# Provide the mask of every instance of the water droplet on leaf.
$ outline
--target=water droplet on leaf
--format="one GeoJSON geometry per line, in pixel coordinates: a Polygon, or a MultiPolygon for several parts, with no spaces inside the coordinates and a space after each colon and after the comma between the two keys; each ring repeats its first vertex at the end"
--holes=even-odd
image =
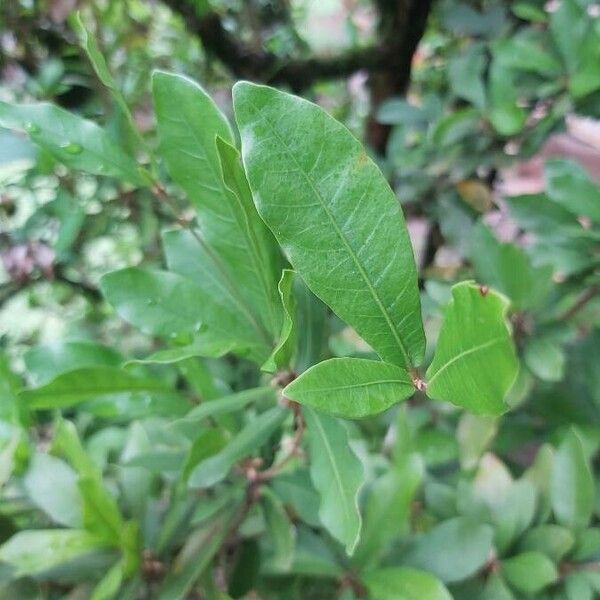
{"type": "Polygon", "coordinates": [[[36,124],[30,122],[26,122],[24,126],[26,132],[31,135],[38,133],[39,133],[40,129],[36,124]]]}
{"type": "Polygon", "coordinates": [[[74,155],[79,154],[83,151],[83,147],[79,144],[72,142],[68,142],[68,143],[61,145],[61,150],[62,149],[69,154],[70,154],[74,155]]]}

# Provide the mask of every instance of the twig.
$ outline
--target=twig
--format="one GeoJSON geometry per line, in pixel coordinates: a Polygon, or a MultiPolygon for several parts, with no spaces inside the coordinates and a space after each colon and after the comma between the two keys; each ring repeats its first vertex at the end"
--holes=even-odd
{"type": "Polygon", "coordinates": [[[566,310],[557,317],[557,321],[565,321],[569,320],[581,310],[593,299],[600,294],[600,285],[594,285],[583,292],[571,307],[566,310]]]}

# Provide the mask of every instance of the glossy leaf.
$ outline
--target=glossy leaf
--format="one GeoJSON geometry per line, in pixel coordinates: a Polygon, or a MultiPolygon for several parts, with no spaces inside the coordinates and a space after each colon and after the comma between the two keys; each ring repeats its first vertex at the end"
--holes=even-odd
{"type": "Polygon", "coordinates": [[[133,392],[160,393],[172,393],[169,387],[165,384],[155,380],[137,377],[119,369],[108,367],[87,367],[63,373],[41,387],[25,390],[19,394],[31,409],[46,409],[68,407],[86,400],[112,397],[133,392]]]}
{"type": "Polygon", "coordinates": [[[268,87],[242,82],[234,86],[234,108],[242,139],[242,156],[259,213],[273,232],[296,271],[301,275],[313,292],[354,328],[386,361],[409,367],[422,361],[425,346],[414,258],[399,203],[381,173],[347,129],[314,104],[268,87]]]}
{"type": "Polygon", "coordinates": [[[93,122],[82,118],[70,112],[49,103],[27,104],[7,104],[0,101],[0,126],[8,128],[26,131],[33,142],[47,151],[59,161],[71,168],[93,174],[109,176],[139,186],[147,185],[147,181],[142,177],[134,160],[126,154],[111,138],[106,131],[93,122]]]}
{"type": "Polygon", "coordinates": [[[404,368],[378,361],[354,358],[335,358],[317,364],[306,371],[284,389],[284,395],[292,400],[330,414],[347,418],[361,418],[380,413],[395,404],[411,396],[415,391],[411,378],[404,368]]]}
{"type": "Polygon", "coordinates": [[[481,288],[468,281],[452,287],[452,299],[446,310],[433,361],[427,371],[427,395],[433,399],[449,401],[479,415],[500,415],[506,408],[504,400],[517,375],[518,363],[506,318],[508,303],[506,299],[492,290],[481,288]]]}
{"type": "Polygon", "coordinates": [[[551,497],[553,512],[558,522],[563,525],[575,529],[582,529],[588,524],[593,512],[595,504],[595,484],[583,446],[582,442],[575,430],[571,429],[566,436],[556,452],[552,469],[551,486],[551,497]]]}
{"type": "Polygon", "coordinates": [[[321,497],[319,516],[323,524],[330,534],[341,542],[350,556],[358,544],[362,524],[360,512],[358,508],[358,495],[364,481],[363,466],[349,445],[347,432],[343,424],[335,418],[321,414],[307,407],[303,412],[309,433],[310,473],[313,484],[321,497]]]}
{"type": "Polygon", "coordinates": [[[369,573],[362,578],[373,600],[452,600],[452,596],[441,582],[428,572],[406,567],[386,567],[369,573]]]}
{"type": "Polygon", "coordinates": [[[131,267],[106,274],[101,278],[101,288],[104,296],[122,318],[139,328],[147,334],[168,336],[178,333],[200,331],[203,313],[201,291],[193,282],[170,272],[131,267]]]}

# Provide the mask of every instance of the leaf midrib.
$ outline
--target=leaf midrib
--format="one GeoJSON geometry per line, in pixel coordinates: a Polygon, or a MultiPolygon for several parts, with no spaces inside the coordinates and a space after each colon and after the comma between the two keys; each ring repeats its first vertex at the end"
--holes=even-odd
{"type": "MultiPolygon", "coordinates": [[[[336,232],[352,259],[377,305],[394,337],[402,353],[407,369],[412,369],[413,365],[405,346],[374,286],[371,281],[367,272],[358,258],[352,247],[340,228],[334,216],[327,206],[320,192],[309,175],[302,167],[297,159],[283,139],[278,133],[272,122],[267,115],[260,115],[262,119],[268,122],[273,135],[274,135],[296,166],[296,169],[302,174],[319,201],[322,208],[327,215],[336,232]]],[[[260,110],[252,103],[253,108],[260,114],[260,110]]]]}

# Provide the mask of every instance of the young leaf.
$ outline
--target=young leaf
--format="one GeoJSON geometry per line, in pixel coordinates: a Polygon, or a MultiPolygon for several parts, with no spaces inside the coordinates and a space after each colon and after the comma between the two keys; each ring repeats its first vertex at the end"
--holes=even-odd
{"type": "Polygon", "coordinates": [[[381,173],[349,131],[319,107],[303,99],[263,86],[241,81],[234,86],[234,108],[242,139],[242,156],[258,211],[275,235],[293,266],[312,290],[365,339],[385,361],[409,367],[422,361],[425,345],[414,257],[399,203],[381,173]]]}
{"type": "Polygon", "coordinates": [[[123,578],[123,566],[122,561],[119,561],[109,570],[94,589],[90,598],[90,600],[112,600],[118,592],[121,586],[123,578]]]}
{"type": "Polygon", "coordinates": [[[202,260],[204,269],[209,270],[250,314],[260,329],[260,333],[269,344],[278,335],[281,325],[281,310],[277,290],[279,275],[277,250],[272,237],[256,212],[236,148],[231,146],[233,135],[229,124],[212,99],[199,85],[186,77],[157,71],[153,75],[152,83],[160,140],[161,154],[174,181],[183,189],[198,212],[200,227],[199,235],[205,248],[198,260],[202,260]]]}
{"type": "Polygon", "coordinates": [[[410,376],[404,368],[379,361],[355,358],[333,358],[311,367],[285,388],[284,395],[290,399],[333,415],[346,418],[361,418],[380,413],[393,405],[413,395],[415,388],[410,376]]]}
{"type": "Polygon", "coordinates": [[[296,329],[294,321],[296,307],[293,292],[293,287],[295,276],[294,272],[286,268],[282,274],[278,287],[281,302],[284,312],[284,317],[279,340],[271,355],[260,369],[267,372],[274,372],[291,366],[292,359],[296,343],[296,329]]]}
{"type": "Polygon", "coordinates": [[[406,567],[386,567],[368,573],[363,578],[372,599],[375,600],[452,600],[452,596],[441,582],[428,572],[406,567]]]}
{"type": "Polygon", "coordinates": [[[101,278],[102,293],[122,318],[139,328],[146,334],[168,336],[179,333],[199,331],[202,323],[202,318],[205,307],[202,291],[193,282],[174,273],[132,267],[108,273],[101,278]]]}
{"type": "Polygon", "coordinates": [[[86,531],[74,529],[66,530],[55,529],[51,530],[40,530],[22,531],[14,535],[0,547],[0,561],[7,563],[15,568],[14,577],[33,576],[86,554],[104,547],[103,543],[94,536],[86,531]]]}
{"type": "Polygon", "coordinates": [[[48,409],[66,407],[91,399],[112,397],[131,392],[170,393],[171,389],[165,384],[156,380],[137,377],[119,369],[108,367],[86,367],[61,374],[48,383],[40,387],[23,391],[18,395],[32,409],[48,409]]]}
{"type": "Polygon", "coordinates": [[[308,407],[303,412],[309,433],[310,473],[313,484],[321,497],[319,516],[323,524],[330,534],[341,542],[349,555],[353,553],[359,541],[361,528],[361,517],[358,505],[358,494],[364,482],[363,466],[349,445],[347,432],[343,423],[332,417],[320,414],[308,407]]]}
{"type": "Polygon", "coordinates": [[[107,132],[95,123],[49,103],[27,104],[7,104],[0,101],[0,126],[11,129],[25,130],[33,142],[47,151],[59,161],[71,168],[93,174],[109,176],[139,186],[145,186],[147,182],[140,173],[137,165],[110,137],[107,132]]]}
{"type": "Polygon", "coordinates": [[[427,395],[433,399],[448,401],[481,415],[497,415],[507,410],[503,400],[515,380],[518,370],[518,363],[510,333],[505,317],[509,302],[497,293],[469,282],[463,282],[452,287],[452,299],[446,310],[433,361],[427,371],[427,395]]]}
{"type": "Polygon", "coordinates": [[[583,445],[577,433],[572,428],[567,434],[556,452],[552,469],[551,486],[551,501],[554,514],[558,522],[567,527],[575,529],[581,529],[587,526],[594,510],[595,502],[595,483],[584,450],[583,445]]]}
{"type": "Polygon", "coordinates": [[[222,451],[202,462],[190,473],[189,484],[194,487],[209,487],[224,479],[233,465],[239,460],[251,454],[261,447],[283,422],[288,417],[288,412],[278,407],[274,407],[258,416],[244,427],[225,447],[222,451]]]}
{"type": "Polygon", "coordinates": [[[556,581],[558,577],[558,572],[553,562],[545,555],[539,552],[525,552],[502,562],[502,572],[508,582],[514,586],[518,590],[527,594],[535,594],[556,581]]]}

